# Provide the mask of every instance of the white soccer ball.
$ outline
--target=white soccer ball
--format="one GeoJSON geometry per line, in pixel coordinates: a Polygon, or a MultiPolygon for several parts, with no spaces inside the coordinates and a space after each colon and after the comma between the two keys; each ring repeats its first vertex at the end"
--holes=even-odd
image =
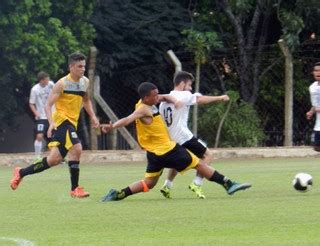
{"type": "Polygon", "coordinates": [[[310,190],[313,184],[313,180],[311,175],[306,173],[299,173],[297,174],[296,174],[292,182],[292,184],[295,190],[302,192],[306,192],[306,191],[310,190]]]}

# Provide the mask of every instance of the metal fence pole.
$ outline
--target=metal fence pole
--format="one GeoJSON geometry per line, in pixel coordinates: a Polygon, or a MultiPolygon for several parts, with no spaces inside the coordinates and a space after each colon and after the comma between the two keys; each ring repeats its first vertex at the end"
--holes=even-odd
{"type": "Polygon", "coordinates": [[[284,146],[292,146],[292,137],[293,133],[292,129],[293,125],[293,66],[292,55],[287,45],[283,39],[279,39],[278,43],[284,55],[285,59],[285,117],[284,138],[284,146]]]}

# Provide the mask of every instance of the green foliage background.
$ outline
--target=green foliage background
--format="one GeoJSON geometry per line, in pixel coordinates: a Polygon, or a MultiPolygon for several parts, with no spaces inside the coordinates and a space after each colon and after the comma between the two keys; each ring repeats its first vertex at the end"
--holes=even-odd
{"type": "MultiPolygon", "coordinates": [[[[235,117],[250,115],[258,118],[252,125],[261,124],[260,128],[264,130],[269,126],[273,126],[281,132],[283,119],[266,122],[274,112],[282,113],[283,105],[281,98],[283,94],[283,86],[279,82],[283,81],[283,66],[274,67],[273,74],[265,71],[277,57],[283,59],[276,42],[280,37],[285,38],[294,52],[295,64],[296,98],[295,103],[302,106],[308,104],[306,87],[310,78],[305,78],[309,67],[319,56],[317,40],[309,40],[311,33],[320,31],[318,19],[320,13],[319,1],[276,1],[255,1],[251,0],[229,1],[144,0],[140,1],[134,0],[73,0],[23,0],[19,1],[7,0],[0,3],[0,87],[0,125],[9,124],[19,124],[14,117],[23,112],[30,112],[27,107],[30,88],[36,81],[36,74],[41,70],[48,71],[54,81],[67,73],[66,56],[76,50],[87,54],[90,46],[94,44],[99,50],[97,65],[97,71],[101,79],[103,96],[119,117],[128,115],[137,99],[136,86],[143,81],[156,82],[163,94],[172,89],[172,76],[175,70],[164,52],[170,49],[174,50],[183,64],[183,69],[195,73],[196,68],[193,53],[186,46],[186,38],[182,33],[184,29],[196,34],[214,34],[212,38],[222,44],[211,49],[206,49],[206,59],[201,61],[200,92],[207,94],[216,89],[221,95],[227,89],[239,92],[241,98],[234,106],[241,114],[231,111],[225,124],[225,128],[230,124],[230,130],[242,129],[237,132],[242,140],[241,133],[245,131],[251,140],[245,144],[253,145],[260,142],[262,138],[258,131],[251,135],[243,125],[233,129],[230,119],[235,117]],[[256,20],[261,25],[270,20],[263,31],[260,27],[256,33],[250,35],[250,24],[257,9],[262,11],[261,19],[256,20]],[[239,21],[244,40],[251,38],[251,43],[243,44],[237,42],[241,37],[232,23],[232,15],[239,21]],[[252,71],[257,71],[263,75],[256,79],[258,90],[252,90],[252,71]],[[251,70],[257,58],[262,57],[261,65],[251,70]],[[229,64],[231,72],[227,74],[222,67],[224,63],[229,64]],[[254,104],[251,111],[241,100],[254,104]],[[308,52],[306,41],[315,43],[308,52]],[[260,42],[259,38],[266,34],[266,39],[260,42]],[[240,66],[242,61],[250,61],[244,66],[240,66]],[[239,55],[239,48],[243,48],[244,53],[239,55]],[[217,65],[217,71],[214,70],[212,64],[217,65]],[[275,94],[270,96],[270,87],[275,94]],[[275,74],[280,74],[275,80],[275,74]],[[252,136],[256,134],[257,140],[252,136]]],[[[218,113],[219,105],[216,110],[205,112],[204,118],[217,118],[213,114],[218,113]]],[[[304,127],[306,123],[295,114],[296,126],[304,127]]],[[[231,132],[226,132],[221,135],[233,136],[231,132]]],[[[246,143],[240,140],[241,147],[246,143]]],[[[203,125],[207,120],[201,119],[203,125]]],[[[232,143],[226,142],[227,147],[232,143]]]]}
{"type": "Polygon", "coordinates": [[[15,116],[26,109],[26,102],[31,85],[36,82],[36,74],[42,70],[46,71],[51,75],[52,79],[57,79],[67,72],[66,59],[69,54],[76,51],[80,51],[86,54],[95,36],[95,31],[93,27],[89,22],[93,10],[94,2],[89,2],[80,0],[74,1],[69,0],[63,1],[25,0],[19,2],[12,0],[2,1],[0,7],[0,66],[7,69],[1,69],[0,74],[0,122],[12,123],[15,116]]]}
{"type": "MultiPolygon", "coordinates": [[[[230,110],[222,126],[220,138],[218,143],[218,147],[253,147],[260,146],[265,137],[261,124],[259,116],[252,104],[250,104],[240,99],[238,92],[233,91],[229,91],[225,94],[228,94],[230,98],[230,110]]],[[[203,138],[207,142],[209,147],[214,147],[216,143],[216,137],[219,124],[225,113],[228,106],[229,105],[220,103],[206,106],[203,107],[199,115],[199,136],[203,138]]]]}

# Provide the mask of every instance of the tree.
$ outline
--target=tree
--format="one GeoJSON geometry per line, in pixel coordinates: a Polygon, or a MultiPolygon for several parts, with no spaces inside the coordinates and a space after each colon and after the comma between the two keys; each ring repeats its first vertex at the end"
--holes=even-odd
{"type": "Polygon", "coordinates": [[[230,102],[227,104],[208,105],[203,108],[199,120],[199,136],[204,136],[207,142],[209,147],[259,147],[265,138],[259,117],[252,104],[246,102],[241,99],[238,92],[234,91],[229,91],[227,92],[230,97],[230,102]]]}
{"type": "MultiPolygon", "coordinates": [[[[222,43],[218,40],[218,36],[216,32],[201,32],[191,29],[185,29],[182,33],[187,36],[183,43],[185,44],[187,50],[191,52],[194,56],[194,61],[196,65],[195,91],[195,92],[199,92],[200,82],[200,72],[201,64],[207,63],[208,55],[213,48],[221,47],[222,43]]],[[[198,105],[195,105],[193,109],[193,134],[197,137],[197,127],[198,109],[198,105]]]]}
{"type": "Polygon", "coordinates": [[[128,105],[132,107],[138,98],[136,91],[137,85],[143,81],[151,81],[157,84],[161,92],[167,92],[172,86],[173,67],[166,59],[166,53],[169,49],[178,50],[181,45],[182,36],[181,31],[190,26],[188,12],[180,4],[175,1],[165,0],[145,0],[141,1],[123,0],[108,0],[100,2],[97,6],[92,20],[97,31],[97,38],[94,43],[99,51],[97,68],[101,79],[103,96],[107,101],[109,105],[119,117],[126,115],[132,110],[128,105]]]}
{"type": "Polygon", "coordinates": [[[81,25],[82,22],[88,21],[91,14],[90,9],[85,7],[93,4],[83,4],[84,1],[75,1],[26,0],[20,1],[8,0],[2,2],[0,6],[0,29],[2,30],[0,34],[0,64],[2,68],[8,68],[0,70],[0,102],[2,107],[0,111],[0,122],[12,122],[15,116],[19,113],[25,111],[31,85],[36,81],[36,74],[41,70],[47,71],[53,78],[60,77],[65,71],[67,62],[66,55],[72,52],[79,50],[86,53],[94,37],[94,30],[90,24],[81,25]],[[73,9],[83,8],[82,10],[67,13],[65,7],[66,3],[73,9]],[[60,20],[54,13],[58,13],[65,18],[60,20]],[[67,20],[74,20],[68,24],[67,20]],[[88,32],[88,36],[83,34],[88,32]]]}

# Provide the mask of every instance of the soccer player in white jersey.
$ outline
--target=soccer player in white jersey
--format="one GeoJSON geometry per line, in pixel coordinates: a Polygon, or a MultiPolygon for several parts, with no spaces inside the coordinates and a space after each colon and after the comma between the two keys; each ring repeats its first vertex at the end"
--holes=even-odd
{"type": "Polygon", "coordinates": [[[43,144],[46,138],[46,133],[48,129],[49,125],[47,117],[44,110],[47,99],[54,85],[54,82],[50,80],[49,74],[42,71],[38,73],[37,78],[38,83],[33,86],[30,93],[29,104],[30,108],[34,115],[35,119],[35,134],[34,149],[36,157],[39,158],[41,157],[43,149],[43,144]]]}
{"type": "MultiPolygon", "coordinates": [[[[195,154],[199,158],[203,160],[206,164],[210,163],[211,159],[209,150],[204,142],[194,136],[188,127],[188,119],[190,107],[191,105],[200,104],[205,104],[230,101],[228,95],[216,96],[203,96],[199,93],[191,93],[194,79],[193,75],[184,71],[180,71],[175,74],[174,81],[174,90],[169,93],[178,100],[184,102],[185,106],[181,108],[177,109],[169,103],[163,101],[160,105],[160,113],[166,122],[169,132],[171,138],[179,144],[183,146],[195,154]]],[[[173,185],[173,180],[178,173],[173,169],[170,169],[166,180],[160,191],[167,198],[171,198],[170,190],[173,185]]],[[[197,197],[204,199],[205,197],[202,188],[203,178],[198,172],[193,181],[189,186],[190,190],[196,193],[197,197]]]]}
{"type": "Polygon", "coordinates": [[[316,113],[316,121],[313,129],[312,138],[312,143],[315,151],[320,151],[320,62],[318,62],[314,64],[313,71],[313,75],[315,80],[309,87],[310,97],[312,106],[310,110],[306,113],[307,120],[311,120],[313,115],[316,113]]]}

